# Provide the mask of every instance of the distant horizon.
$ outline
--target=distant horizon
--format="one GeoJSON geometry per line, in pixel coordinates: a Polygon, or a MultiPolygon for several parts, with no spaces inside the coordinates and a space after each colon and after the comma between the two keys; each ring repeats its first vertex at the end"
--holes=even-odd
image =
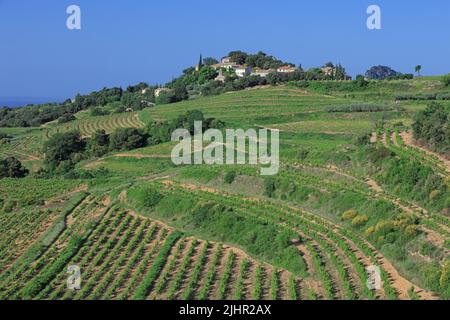
{"type": "Polygon", "coordinates": [[[38,97],[1,97],[0,95],[0,108],[4,107],[8,107],[13,108],[21,107],[33,104],[35,105],[39,104],[56,103],[60,103],[64,101],[66,99],[62,98],[58,98],[38,97]]]}
{"type": "Polygon", "coordinates": [[[404,0],[393,1],[381,0],[376,1],[358,0],[338,3],[330,0],[308,2],[289,0],[246,3],[235,0],[229,0],[223,10],[230,13],[225,21],[218,16],[217,8],[205,0],[157,2],[153,3],[120,0],[106,3],[79,0],[75,3],[81,8],[81,30],[68,30],[66,26],[67,15],[66,10],[73,1],[59,0],[44,0],[37,2],[2,0],[0,4],[0,51],[0,82],[1,94],[10,97],[48,97],[58,100],[74,97],[77,93],[87,94],[105,87],[124,87],[141,82],[152,84],[163,84],[180,75],[183,69],[196,64],[199,56],[220,58],[234,49],[254,53],[261,50],[282,60],[307,68],[320,66],[329,61],[342,64],[353,78],[375,65],[385,65],[403,73],[414,73],[414,67],[420,64],[424,75],[442,75],[450,72],[450,42],[443,40],[448,37],[447,15],[450,10],[450,1],[436,0],[421,3],[404,0]],[[372,4],[380,5],[382,13],[382,30],[367,30],[367,7],[372,4]]]}
{"type": "MultiPolygon", "coordinates": [[[[0,108],[5,107],[14,108],[23,107],[29,105],[34,105],[56,103],[61,103],[68,99],[72,99],[76,97],[77,94],[86,95],[91,93],[95,91],[98,91],[104,88],[104,87],[95,88],[89,91],[83,92],[76,92],[73,96],[49,98],[50,97],[28,97],[24,96],[10,97],[4,97],[0,96],[0,108]]],[[[145,82],[150,85],[158,85],[158,83],[142,81],[138,81],[136,82],[130,83],[123,86],[117,85],[113,85],[109,87],[119,87],[123,89],[131,85],[135,85],[142,82],[145,82]]],[[[431,77],[440,76],[444,76],[445,73],[441,74],[423,74],[417,78],[431,77]]],[[[403,72],[394,68],[391,68],[402,73],[406,73],[408,72],[403,72]]],[[[351,75],[353,79],[357,76],[355,75],[351,75]]],[[[392,67],[391,65],[387,67],[392,67]]]]}

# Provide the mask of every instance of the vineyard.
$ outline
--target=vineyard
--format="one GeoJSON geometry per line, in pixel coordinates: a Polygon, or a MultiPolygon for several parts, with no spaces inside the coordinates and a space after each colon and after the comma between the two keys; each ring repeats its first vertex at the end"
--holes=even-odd
{"type": "MultiPolygon", "coordinates": [[[[162,185],[169,186],[168,197],[183,201],[187,198],[197,202],[208,201],[213,201],[232,208],[236,216],[246,215],[278,227],[282,230],[293,231],[300,240],[293,240],[293,245],[298,251],[298,256],[304,260],[306,267],[306,272],[300,271],[298,275],[302,281],[294,280],[294,284],[289,290],[289,285],[283,290],[287,291],[288,296],[296,296],[300,293],[300,297],[306,298],[311,296],[327,299],[372,299],[379,298],[388,299],[407,298],[407,288],[403,287],[405,280],[393,273],[391,267],[380,253],[366,242],[350,231],[342,229],[328,221],[305,211],[290,206],[267,203],[256,200],[244,200],[231,194],[225,194],[211,189],[206,191],[199,188],[197,192],[193,185],[168,183],[166,180],[162,185]],[[365,269],[370,265],[379,265],[382,271],[383,281],[383,287],[374,293],[366,288],[367,276],[365,269]]],[[[272,287],[278,287],[277,280],[272,280],[272,287]]],[[[290,280],[282,277],[289,284],[290,280]]]]}
{"type": "Polygon", "coordinates": [[[119,114],[105,116],[91,117],[78,120],[65,124],[56,126],[47,130],[47,137],[57,133],[65,132],[75,130],[79,131],[83,136],[90,136],[94,133],[99,130],[105,130],[106,133],[110,133],[119,128],[142,128],[144,125],[139,118],[139,113],[125,113],[119,114]]]}
{"type": "MultiPolygon", "coordinates": [[[[89,196],[73,209],[67,219],[71,221],[67,228],[60,235],[32,265],[15,265],[1,276],[1,298],[64,299],[234,299],[266,298],[289,299],[289,292],[298,290],[299,279],[293,278],[290,272],[276,269],[268,264],[261,264],[235,248],[208,241],[188,237],[162,224],[140,216],[113,205],[107,206],[96,198],[89,196]],[[82,290],[77,291],[68,290],[66,284],[67,278],[66,274],[68,265],[79,265],[82,271],[82,290]],[[270,286],[270,279],[274,273],[281,279],[276,287],[270,286]],[[86,229],[89,223],[94,223],[95,228],[86,229]]],[[[52,215],[37,213],[23,218],[20,225],[24,235],[31,230],[31,222],[36,225],[44,218],[51,219],[52,215]]],[[[2,262],[10,256],[2,249],[2,262]]],[[[12,216],[7,223],[18,225],[12,216]]],[[[24,245],[21,241],[16,240],[18,245],[24,245]]],[[[1,245],[7,245],[6,238],[1,245]]]]}
{"type": "Polygon", "coordinates": [[[0,143],[0,157],[9,157],[13,156],[23,161],[27,162],[39,161],[42,157],[41,153],[44,134],[45,133],[41,130],[32,131],[20,132],[12,134],[13,138],[10,142],[6,143],[0,143]]]}
{"type": "Polygon", "coordinates": [[[326,91],[321,87],[304,89],[296,86],[261,87],[148,108],[142,111],[93,117],[87,110],[75,120],[66,124],[49,123],[40,128],[4,129],[10,140],[0,146],[0,157],[14,156],[22,161],[31,172],[25,179],[0,179],[0,299],[78,300],[371,300],[448,299],[450,263],[449,174],[448,159],[415,142],[410,132],[414,114],[426,107],[426,101],[395,100],[398,94],[437,90],[444,91],[436,79],[379,83],[379,87],[362,91],[326,91]],[[280,171],[275,177],[261,177],[259,165],[213,165],[175,166],[170,158],[175,142],[166,142],[135,149],[118,149],[95,156],[80,157],[68,174],[53,177],[43,169],[42,144],[57,133],[79,130],[85,139],[98,130],[113,131],[118,128],[144,128],[154,121],[174,119],[190,110],[201,110],[206,118],[219,118],[230,128],[275,128],[280,130],[280,171]],[[70,289],[74,266],[80,270],[80,288],[70,289]],[[380,282],[371,287],[370,269],[379,270],[380,282]]]}

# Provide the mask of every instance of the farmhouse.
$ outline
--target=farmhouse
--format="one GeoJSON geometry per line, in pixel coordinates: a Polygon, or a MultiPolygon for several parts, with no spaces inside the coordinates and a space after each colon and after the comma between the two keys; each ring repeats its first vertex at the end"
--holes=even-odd
{"type": "Polygon", "coordinates": [[[335,69],[335,68],[330,66],[326,66],[322,68],[321,69],[324,74],[328,76],[332,76],[334,75],[336,70],[335,69]]]}
{"type": "Polygon", "coordinates": [[[161,93],[166,92],[171,92],[171,89],[162,87],[155,89],[154,93],[155,97],[159,97],[161,93]]]}
{"type": "MultiPolygon", "coordinates": [[[[322,72],[323,73],[328,76],[336,76],[337,68],[335,67],[329,66],[325,66],[321,68],[322,72]]],[[[344,80],[352,80],[352,77],[346,74],[345,73],[343,81],[344,80]]]]}
{"type": "Polygon", "coordinates": [[[217,69],[223,68],[228,70],[232,69],[234,70],[239,67],[241,67],[240,65],[234,62],[232,62],[230,57],[224,57],[226,58],[222,58],[220,63],[212,66],[213,67],[217,69]]]}
{"type": "Polygon", "coordinates": [[[251,74],[252,73],[252,69],[251,67],[243,66],[239,66],[234,69],[234,70],[237,76],[239,77],[243,77],[251,74]]]}
{"type": "Polygon", "coordinates": [[[282,66],[277,69],[277,72],[282,73],[291,73],[296,71],[297,69],[297,68],[290,66],[282,66]]]}
{"type": "Polygon", "coordinates": [[[254,76],[259,76],[263,78],[267,77],[270,73],[272,73],[278,71],[274,69],[256,69],[250,74],[254,76]]]}
{"type": "Polygon", "coordinates": [[[226,78],[223,74],[223,70],[221,69],[220,68],[218,76],[213,80],[218,81],[224,83],[226,79],[226,78]]]}

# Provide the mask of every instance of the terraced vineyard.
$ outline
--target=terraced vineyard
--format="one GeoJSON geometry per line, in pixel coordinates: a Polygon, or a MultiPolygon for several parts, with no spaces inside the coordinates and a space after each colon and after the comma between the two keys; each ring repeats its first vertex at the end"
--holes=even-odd
{"type": "MultiPolygon", "coordinates": [[[[15,157],[23,161],[27,162],[40,161],[42,154],[42,142],[44,138],[44,131],[40,129],[36,129],[23,132],[17,131],[12,134],[13,138],[10,142],[6,143],[0,143],[0,157],[15,157]]],[[[0,129],[0,134],[3,130],[8,134],[9,130],[4,130],[0,129]]]]}
{"type": "MultiPolygon", "coordinates": [[[[256,199],[243,200],[239,197],[212,189],[206,190],[199,188],[197,192],[195,186],[183,184],[179,185],[165,182],[164,185],[170,186],[170,192],[176,192],[175,198],[181,199],[194,197],[198,202],[205,201],[216,201],[233,208],[233,212],[238,216],[243,215],[250,215],[265,222],[276,225],[283,229],[293,230],[301,240],[296,246],[299,254],[306,262],[308,276],[300,282],[295,282],[295,290],[290,290],[283,284],[285,292],[300,293],[302,297],[307,298],[311,296],[328,299],[363,299],[386,298],[390,299],[407,298],[407,291],[408,287],[404,287],[405,279],[401,278],[383,256],[375,249],[350,231],[342,229],[332,223],[312,214],[291,206],[271,204],[256,199]],[[374,293],[367,289],[366,285],[367,279],[366,266],[375,265],[380,266],[383,278],[383,288],[374,293]]],[[[430,297],[429,293],[422,292],[423,297],[430,297]]]]}
{"type": "Polygon", "coordinates": [[[47,133],[47,137],[48,137],[56,133],[65,132],[75,130],[79,131],[83,136],[88,136],[92,135],[95,131],[100,130],[105,130],[108,134],[118,128],[142,128],[144,125],[139,118],[139,114],[134,112],[133,113],[125,113],[106,116],[91,117],[74,121],[73,122],[61,125],[57,125],[53,128],[49,129],[47,133]]]}
{"type": "MultiPolygon", "coordinates": [[[[259,287],[259,298],[268,298],[274,296],[287,299],[287,282],[280,281],[280,288],[274,292],[269,286],[270,275],[275,272],[273,267],[266,264],[262,265],[236,248],[185,236],[181,233],[159,223],[114,206],[108,206],[90,195],[71,211],[66,220],[70,222],[67,228],[32,265],[15,265],[1,276],[1,297],[44,299],[188,299],[251,298],[255,286],[259,287]],[[82,270],[82,290],[78,291],[68,290],[66,286],[67,278],[67,269],[68,265],[79,265],[82,270]],[[257,277],[254,273],[259,268],[263,268],[264,276],[257,277]],[[69,237],[76,234],[82,238],[76,243],[69,237]],[[245,272],[236,272],[245,263],[245,272]],[[88,225],[93,223],[96,227],[87,229],[88,225]]],[[[26,228],[32,219],[35,225],[43,218],[51,219],[52,215],[43,214],[24,217],[21,226],[25,233],[32,227],[26,228]]],[[[291,274],[286,271],[276,271],[285,279],[291,279],[291,274]]],[[[8,254],[3,251],[2,261],[8,258],[8,254]]],[[[12,217],[8,223],[18,225],[12,217]]],[[[24,245],[18,240],[17,245],[24,245]]]]}
{"type": "Polygon", "coordinates": [[[31,176],[23,179],[1,179],[0,184],[0,299],[192,300],[230,299],[243,300],[297,300],[448,299],[450,260],[449,178],[448,165],[444,158],[415,143],[408,132],[416,111],[425,108],[426,102],[395,101],[397,92],[444,90],[437,80],[384,81],[378,88],[351,92],[300,88],[293,86],[264,87],[149,108],[139,112],[90,117],[87,111],[75,121],[62,125],[48,124],[39,129],[11,130],[12,140],[0,149],[2,155],[16,155],[31,171],[31,176]],[[260,165],[212,165],[176,166],[169,160],[175,143],[167,142],[132,150],[113,151],[98,157],[83,154],[61,178],[48,178],[52,172],[42,171],[41,147],[46,140],[57,133],[78,129],[85,139],[101,128],[110,134],[114,129],[128,127],[143,128],[154,121],[174,119],[190,110],[201,110],[206,118],[212,117],[225,121],[228,128],[280,128],[280,169],[278,175],[267,177],[260,176],[260,165]],[[68,289],[71,266],[79,266],[81,274],[80,290],[68,289]],[[373,280],[368,269],[380,270],[381,281],[374,289],[367,284],[373,280]],[[382,111],[354,111],[354,107],[376,104],[382,111]]]}

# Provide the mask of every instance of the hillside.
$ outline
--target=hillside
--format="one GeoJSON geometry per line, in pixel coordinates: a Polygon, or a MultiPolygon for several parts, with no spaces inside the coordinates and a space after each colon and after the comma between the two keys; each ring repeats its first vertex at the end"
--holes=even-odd
{"type": "Polygon", "coordinates": [[[126,112],[94,117],[85,110],[75,114],[76,119],[67,123],[50,122],[33,128],[0,128],[10,138],[0,144],[0,158],[13,156],[21,161],[31,173],[24,179],[0,179],[0,299],[301,299],[450,299],[450,169],[447,154],[433,151],[413,139],[411,131],[417,112],[424,110],[431,101],[448,109],[450,90],[437,79],[425,77],[411,80],[371,81],[358,86],[356,82],[338,81],[293,82],[285,85],[257,87],[126,112]],[[219,119],[229,128],[264,128],[280,130],[280,172],[272,177],[260,176],[258,165],[218,165],[174,166],[170,157],[174,142],[151,143],[141,148],[107,150],[96,156],[78,156],[66,172],[41,170],[48,165],[42,150],[47,140],[76,129],[88,142],[100,129],[111,135],[117,128],[133,128],[154,133],[158,125],[196,110],[201,111],[205,118],[219,119]],[[82,290],[73,291],[66,288],[67,267],[78,264],[82,271],[82,290]],[[381,269],[382,286],[375,290],[368,289],[366,268],[374,265],[381,269]]]}

